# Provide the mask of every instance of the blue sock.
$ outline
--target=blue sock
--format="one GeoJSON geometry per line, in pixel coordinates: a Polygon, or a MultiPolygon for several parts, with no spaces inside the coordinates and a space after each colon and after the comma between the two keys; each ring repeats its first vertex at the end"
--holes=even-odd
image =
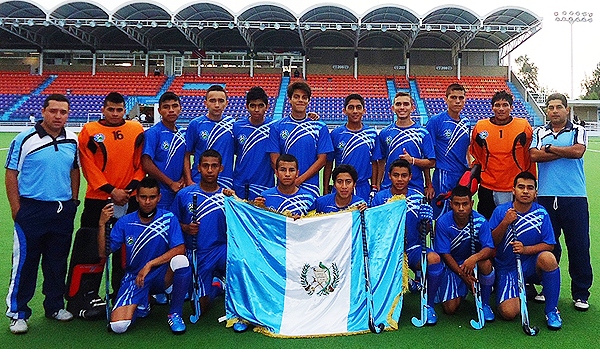
{"type": "Polygon", "coordinates": [[[482,303],[485,304],[489,305],[489,302],[492,290],[495,280],[495,271],[496,270],[492,269],[491,273],[487,275],[479,275],[479,279],[481,288],[481,293],[482,303]]]}
{"type": "Polygon", "coordinates": [[[428,297],[427,302],[430,307],[434,307],[434,301],[440,284],[442,280],[443,272],[443,267],[442,263],[432,264],[427,266],[427,271],[426,275],[427,281],[427,289],[428,297]]]}
{"type": "Polygon", "coordinates": [[[191,277],[191,269],[188,265],[188,267],[180,268],[174,271],[173,282],[172,287],[170,307],[170,313],[177,313],[182,315],[183,309],[184,300],[189,288],[191,277]]]}
{"type": "Polygon", "coordinates": [[[543,293],[545,297],[545,313],[552,311],[557,307],[559,297],[561,280],[560,277],[560,268],[558,268],[553,271],[547,272],[542,271],[542,277],[543,293]]]}

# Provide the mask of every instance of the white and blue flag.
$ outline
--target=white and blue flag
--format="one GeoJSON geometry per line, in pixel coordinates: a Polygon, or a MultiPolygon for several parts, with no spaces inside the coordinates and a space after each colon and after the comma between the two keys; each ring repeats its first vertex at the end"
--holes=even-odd
{"type": "MultiPolygon", "coordinates": [[[[227,196],[225,205],[228,233],[226,295],[226,310],[228,319],[244,319],[257,326],[267,335],[293,337],[332,335],[368,331],[369,313],[367,303],[361,222],[360,211],[350,211],[295,220],[279,214],[260,209],[227,196]]],[[[406,208],[405,199],[365,210],[365,227],[368,244],[370,280],[373,296],[373,314],[376,324],[382,323],[389,328],[397,328],[402,302],[404,231],[406,208]]]]}

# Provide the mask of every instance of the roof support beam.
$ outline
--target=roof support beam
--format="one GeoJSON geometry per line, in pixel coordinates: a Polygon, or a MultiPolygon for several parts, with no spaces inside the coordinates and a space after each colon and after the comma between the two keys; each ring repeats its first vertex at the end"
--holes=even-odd
{"type": "Polygon", "coordinates": [[[96,49],[98,45],[98,39],[94,36],[85,31],[80,29],[74,24],[67,22],[67,19],[59,18],[53,16],[49,16],[48,21],[53,25],[64,33],[77,39],[84,44],[88,45],[92,48],[96,49]]]}
{"type": "Polygon", "coordinates": [[[46,41],[42,36],[33,31],[29,30],[25,28],[21,25],[16,26],[12,24],[6,23],[0,24],[0,28],[20,38],[41,48],[43,48],[46,41]]]}

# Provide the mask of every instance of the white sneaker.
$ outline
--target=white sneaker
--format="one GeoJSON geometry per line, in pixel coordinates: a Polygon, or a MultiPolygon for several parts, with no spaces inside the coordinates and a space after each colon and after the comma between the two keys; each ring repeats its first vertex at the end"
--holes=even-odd
{"type": "Polygon", "coordinates": [[[11,319],[11,322],[9,327],[11,332],[14,334],[23,334],[28,332],[28,325],[27,320],[23,319],[11,319]]]}
{"type": "Polygon", "coordinates": [[[72,313],[64,309],[60,309],[60,310],[56,312],[51,315],[51,318],[55,319],[59,321],[68,321],[72,320],[74,316],[73,315],[72,313]]]}
{"type": "Polygon", "coordinates": [[[589,308],[589,304],[587,300],[577,299],[578,300],[574,300],[574,307],[577,309],[575,310],[583,311],[587,311],[589,308]]]}
{"type": "Polygon", "coordinates": [[[542,293],[537,294],[534,298],[534,301],[538,303],[545,303],[545,295],[542,293]]]}

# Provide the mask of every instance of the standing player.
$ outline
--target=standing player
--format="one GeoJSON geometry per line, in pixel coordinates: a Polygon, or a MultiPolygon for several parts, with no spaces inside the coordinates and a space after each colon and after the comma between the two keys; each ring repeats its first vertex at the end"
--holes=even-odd
{"type": "Polygon", "coordinates": [[[260,196],[255,199],[256,204],[284,214],[289,213],[295,217],[299,217],[305,214],[312,209],[315,199],[313,193],[296,185],[298,174],[298,160],[292,155],[288,154],[284,154],[279,156],[275,163],[276,169],[275,173],[278,179],[277,186],[263,191],[260,196]]]}
{"type": "Polygon", "coordinates": [[[184,133],[176,127],[176,122],[181,110],[181,104],[179,96],[172,92],[165,92],[159,99],[159,106],[158,110],[161,117],[161,121],[145,131],[145,140],[143,154],[141,160],[142,166],[145,172],[150,176],[156,178],[159,182],[161,193],[161,197],[157,207],[162,209],[169,210],[177,192],[184,187],[185,183],[189,181],[184,179],[185,138],[184,133]]]}
{"type": "Polygon", "coordinates": [[[363,124],[362,118],[366,111],[365,107],[364,98],[358,94],[350,94],[345,98],[343,112],[347,117],[347,123],[338,127],[331,132],[331,137],[334,149],[334,152],[328,154],[326,163],[323,174],[323,187],[324,193],[330,193],[330,182],[334,159],[336,167],[342,164],[348,164],[353,166],[358,173],[358,178],[356,182],[356,195],[368,202],[371,191],[376,191],[380,188],[377,182],[378,170],[378,160],[382,159],[379,139],[374,128],[363,124]]]}
{"type": "Polygon", "coordinates": [[[378,169],[379,173],[378,178],[381,183],[381,188],[388,189],[391,185],[391,179],[387,176],[384,177],[384,173],[390,173],[390,164],[396,159],[403,159],[412,164],[412,177],[409,186],[418,191],[423,193],[425,189],[431,187],[431,180],[429,174],[430,168],[434,167],[436,163],[434,150],[432,141],[428,131],[414,122],[410,116],[414,109],[413,101],[409,94],[404,92],[398,92],[395,97],[392,109],[397,117],[396,122],[388,126],[381,131],[379,135],[383,159],[379,162],[378,169]]]}
{"type": "Polygon", "coordinates": [[[274,186],[274,175],[269,153],[266,149],[269,143],[269,125],[270,121],[264,118],[269,106],[268,97],[264,90],[260,87],[253,87],[248,92],[246,96],[246,107],[251,117],[241,119],[235,122],[233,126],[233,130],[236,160],[233,176],[234,183],[233,187],[237,196],[247,200],[253,200],[263,191],[274,186]]]}
{"type": "Polygon", "coordinates": [[[593,277],[590,258],[589,212],[583,163],[583,158],[587,145],[587,137],[584,127],[573,123],[568,120],[569,110],[566,97],[561,94],[553,94],[548,97],[546,104],[548,116],[550,121],[547,125],[541,126],[535,130],[530,151],[532,160],[538,162],[539,178],[539,192],[538,201],[549,213],[557,243],[554,248],[553,253],[560,262],[562,249],[558,239],[563,231],[568,254],[572,299],[577,310],[584,311],[589,308],[588,300],[593,277]]]}
{"type": "Polygon", "coordinates": [[[221,277],[225,276],[226,256],[226,232],[227,228],[225,218],[223,189],[218,183],[219,174],[223,171],[221,156],[216,150],[210,149],[203,152],[198,158],[199,163],[198,168],[200,175],[200,182],[182,189],[177,194],[171,210],[176,216],[185,235],[186,247],[186,253],[191,261],[192,250],[197,250],[197,265],[200,294],[201,314],[207,310],[212,300],[222,292],[222,287],[213,287],[213,277],[221,277]],[[194,207],[193,196],[197,197],[197,212],[192,211],[194,207]],[[194,216],[198,218],[198,222],[193,221],[194,216]],[[196,247],[191,243],[196,240],[196,247]],[[194,240],[192,235],[198,235],[194,240]]]}
{"type": "MultiPolygon", "coordinates": [[[[418,227],[420,223],[419,214],[421,202],[424,198],[423,194],[414,188],[410,187],[413,166],[406,159],[395,159],[389,166],[389,170],[388,175],[391,182],[391,187],[380,191],[376,194],[372,201],[371,206],[378,206],[384,204],[391,198],[396,195],[405,195],[407,204],[405,243],[405,250],[407,255],[409,267],[415,272],[420,271],[420,260],[422,251],[421,246],[421,239],[418,227]]],[[[443,276],[443,265],[438,254],[430,248],[427,248],[427,273],[426,277],[428,290],[427,309],[427,325],[435,325],[437,322],[437,315],[434,309],[435,296],[443,276]]]]}
{"type": "Polygon", "coordinates": [[[530,158],[529,151],[532,135],[532,129],[528,121],[522,118],[514,118],[510,116],[513,106],[513,95],[504,91],[498,91],[492,98],[492,109],[494,116],[488,119],[478,121],[473,130],[470,151],[474,159],[473,165],[481,165],[481,181],[478,192],[478,202],[477,211],[489,220],[496,206],[503,203],[512,201],[512,182],[516,175],[524,170],[535,174],[535,167],[530,158]]]}
{"type": "MultiPolygon", "coordinates": [[[[83,319],[100,319],[104,313],[104,303],[98,295],[98,291],[101,281],[101,268],[95,273],[73,278],[74,271],[80,269],[79,265],[99,263],[97,244],[97,228],[101,211],[109,198],[115,205],[115,214],[117,218],[136,210],[138,206],[133,193],[139,182],[145,175],[141,165],[141,157],[143,146],[143,129],[140,123],[124,120],[125,110],[125,101],[122,95],[116,92],[111,92],[106,96],[101,111],[105,119],[84,124],[79,136],[79,152],[83,174],[87,181],[87,187],[81,221],[81,228],[76,234],[70,261],[68,284],[70,288],[78,288],[79,292],[69,299],[67,309],[83,319]]],[[[120,254],[116,252],[113,261],[113,290],[118,290],[122,272],[120,254]]]]}
{"type": "Polygon", "coordinates": [[[319,172],[326,162],[327,153],[332,152],[333,148],[327,127],[323,122],[312,120],[307,117],[307,108],[311,95],[311,90],[308,84],[302,81],[298,81],[288,85],[287,92],[291,107],[291,115],[271,124],[269,136],[270,140],[268,150],[270,154],[272,166],[274,166],[280,154],[292,154],[298,161],[298,176],[294,184],[311,192],[315,197],[319,196],[319,172]]]}
{"type": "Polygon", "coordinates": [[[520,306],[515,253],[521,254],[523,275],[526,282],[537,283],[541,282],[543,286],[543,293],[546,299],[545,310],[548,329],[557,330],[562,327],[562,320],[557,307],[560,289],[560,270],[555,257],[551,252],[555,243],[554,235],[548,213],[542,206],[535,202],[537,193],[535,176],[529,172],[522,172],[515,177],[513,191],[514,201],[501,204],[494,210],[490,223],[493,238],[497,251],[495,262],[497,273],[496,289],[498,312],[504,319],[511,320],[519,314],[520,306]]]}
{"type": "Polygon", "coordinates": [[[321,197],[317,198],[314,204],[314,207],[317,213],[330,213],[345,210],[352,206],[357,206],[361,211],[367,208],[366,202],[361,196],[353,195],[358,176],[357,172],[351,165],[345,164],[337,166],[333,171],[333,177],[335,192],[321,197]]]}
{"type": "Polygon", "coordinates": [[[101,259],[124,244],[126,249],[126,273],[122,280],[114,306],[110,316],[110,327],[114,333],[124,333],[136,317],[147,317],[149,310],[148,298],[150,293],[165,292],[166,289],[171,295],[171,301],[168,322],[173,333],[178,334],[185,332],[185,324],[182,318],[183,304],[190,283],[191,273],[188,260],[184,254],[185,250],[182,233],[178,222],[172,213],[157,207],[161,195],[158,182],[153,178],[144,178],[138,186],[136,197],[139,204],[139,210],[119,218],[110,232],[105,231],[106,224],[111,218],[114,212],[114,204],[104,206],[99,223],[98,246],[101,259]],[[106,250],[107,245],[106,236],[108,232],[108,250],[106,250]]]}
{"type": "Polygon", "coordinates": [[[67,260],[73,232],[74,219],[77,210],[80,174],[77,158],[77,136],[64,128],[69,112],[69,101],[64,95],[52,94],[45,99],[41,111],[43,119],[27,130],[16,136],[11,143],[5,165],[6,171],[5,177],[6,191],[14,223],[14,237],[12,261],[13,265],[8,294],[6,298],[7,308],[6,315],[11,320],[10,331],[16,334],[26,333],[28,329],[28,320],[32,313],[28,303],[34,296],[40,260],[44,279],[42,291],[45,296],[44,309],[46,317],[62,321],[70,321],[74,316],[64,308],[65,280],[67,269],[67,260]]]}
{"type": "MultiPolygon", "coordinates": [[[[460,114],[465,105],[466,99],[466,94],[465,89],[462,85],[454,83],[449,85],[446,91],[446,95],[445,102],[448,110],[434,116],[427,122],[426,129],[430,133],[433,143],[435,151],[436,165],[433,174],[432,183],[435,196],[451,191],[458,183],[460,178],[469,167],[468,160],[468,151],[470,140],[470,128],[468,118],[460,114]]],[[[446,199],[442,208],[433,205],[435,217],[449,211],[446,199]]],[[[430,199],[434,196],[427,197],[430,199]]]]}
{"type": "Polygon", "coordinates": [[[198,169],[199,159],[201,155],[205,150],[212,149],[216,150],[222,156],[223,164],[223,171],[219,178],[219,185],[226,188],[232,188],[233,184],[234,138],[233,135],[233,125],[235,120],[229,116],[223,116],[223,113],[228,103],[226,92],[222,86],[218,85],[213,85],[208,88],[206,94],[205,105],[208,110],[206,115],[195,118],[190,122],[186,131],[186,150],[184,170],[186,174],[186,178],[192,179],[186,184],[199,183],[200,179],[200,173],[198,169]],[[193,164],[190,159],[191,154],[194,158],[193,164]]]}
{"type": "Polygon", "coordinates": [[[472,195],[468,187],[458,186],[452,190],[450,200],[451,212],[447,212],[437,219],[435,231],[435,250],[441,257],[447,267],[442,285],[438,290],[438,298],[442,303],[443,310],[447,314],[454,314],[469,291],[473,289],[476,279],[473,271],[476,265],[478,266],[484,317],[486,322],[495,321],[495,316],[489,304],[490,296],[495,279],[491,260],[495,252],[490,228],[487,220],[480,214],[472,210],[473,206],[472,195]],[[472,253],[472,244],[474,244],[476,253],[472,253]]]}

